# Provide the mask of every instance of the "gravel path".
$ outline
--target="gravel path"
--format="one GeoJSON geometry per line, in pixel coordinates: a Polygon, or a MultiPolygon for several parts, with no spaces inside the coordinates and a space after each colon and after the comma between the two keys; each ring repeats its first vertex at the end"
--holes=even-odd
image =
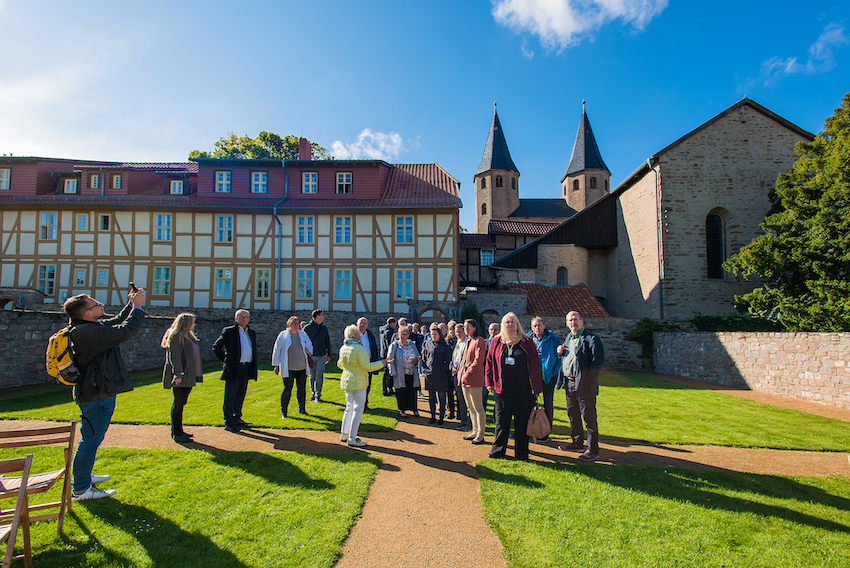
{"type": "MultiPolygon", "coordinates": [[[[473,565],[482,568],[506,566],[499,542],[484,520],[474,463],[487,457],[489,445],[473,446],[448,422],[442,427],[428,425],[425,417],[401,420],[395,431],[381,434],[367,433],[361,436],[369,445],[362,449],[352,449],[339,442],[339,434],[331,432],[278,430],[259,428],[232,435],[220,427],[191,427],[196,443],[180,445],[171,441],[168,426],[111,425],[104,446],[218,449],[230,451],[263,451],[280,450],[307,453],[369,452],[381,458],[383,463],[370,490],[361,516],[344,546],[337,567],[440,567],[473,565]]],[[[730,470],[758,474],[824,476],[831,475],[850,476],[850,458],[847,454],[699,446],[672,446],[631,443],[602,443],[599,468],[622,464],[730,470]]],[[[676,378],[677,382],[722,391],[732,395],[849,421],[850,411],[772,395],[727,389],[676,378]]],[[[553,442],[548,444],[532,444],[532,460],[550,462],[577,462],[578,452],[561,452],[553,442]]],[[[38,422],[0,421],[0,429],[21,428],[38,422]]],[[[418,399],[424,417],[424,399],[418,399]]]]}

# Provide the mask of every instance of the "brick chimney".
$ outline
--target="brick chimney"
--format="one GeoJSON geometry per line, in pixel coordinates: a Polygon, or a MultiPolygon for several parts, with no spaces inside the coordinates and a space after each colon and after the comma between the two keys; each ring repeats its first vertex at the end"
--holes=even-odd
{"type": "Polygon", "coordinates": [[[298,160],[312,160],[312,148],[310,142],[305,138],[301,137],[299,139],[298,160]]]}

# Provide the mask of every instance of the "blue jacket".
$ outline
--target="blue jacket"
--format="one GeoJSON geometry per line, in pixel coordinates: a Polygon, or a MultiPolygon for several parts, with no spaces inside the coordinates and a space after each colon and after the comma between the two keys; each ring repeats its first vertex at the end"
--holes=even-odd
{"type": "Polygon", "coordinates": [[[541,363],[544,384],[548,384],[557,377],[561,367],[560,362],[560,358],[557,353],[557,349],[561,344],[561,340],[547,328],[543,337],[539,340],[533,332],[526,334],[534,341],[541,363]]]}

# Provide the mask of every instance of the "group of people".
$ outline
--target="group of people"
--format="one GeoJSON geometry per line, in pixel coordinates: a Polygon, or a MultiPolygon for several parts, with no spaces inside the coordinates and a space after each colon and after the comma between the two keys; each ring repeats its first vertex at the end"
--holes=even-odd
{"type": "MultiPolygon", "coordinates": [[[[443,425],[446,416],[460,420],[456,428],[469,433],[463,438],[476,445],[485,443],[486,409],[490,395],[494,400],[495,436],[488,457],[503,459],[512,436],[517,460],[529,460],[529,437],[525,434],[529,416],[541,392],[550,425],[554,417],[554,390],[564,387],[572,441],[561,450],[584,450],[579,459],[594,461],[599,453],[596,407],[599,373],[605,361],[602,342],[586,328],[578,311],[566,315],[571,335],[562,343],[538,317],[531,321],[532,331],[527,336],[514,312],[491,324],[485,339],[476,320],[432,324],[428,327],[389,318],[377,341],[365,317],[346,327],[337,363],[342,372],[340,382],[346,401],[339,440],[355,448],[367,445],[358,435],[374,375],[384,370],[383,389],[385,396],[395,395],[400,417],[419,416],[417,396],[427,390],[431,424],[443,425]],[[588,438],[584,443],[584,425],[588,438]]],[[[71,320],[71,337],[81,378],[72,393],[81,410],[81,437],[73,459],[72,497],[76,500],[103,498],[115,493],[96,488],[110,476],[92,474],[96,452],[105,435],[115,408],[115,395],[133,388],[118,345],[139,332],[144,316],[145,289],[135,289],[128,293],[128,303],[115,318],[103,319],[103,304],[83,293],[68,299],[62,307],[71,320]]],[[[272,363],[275,373],[282,377],[281,418],[287,418],[294,388],[300,414],[306,414],[308,376],[312,402],[321,403],[325,365],[331,362],[331,341],[322,310],[313,310],[310,323],[303,326],[298,316],[291,316],[273,344],[272,363]]],[[[224,398],[222,409],[226,431],[237,432],[252,425],[241,417],[249,380],[257,380],[257,338],[246,309],[236,311],[233,325],[225,327],[211,348],[223,364],[224,398]]],[[[183,430],[183,411],[193,387],[203,381],[202,358],[194,314],[180,313],[160,340],[165,352],[162,386],[172,391],[171,436],[179,443],[192,442],[192,435],[183,430]]]]}

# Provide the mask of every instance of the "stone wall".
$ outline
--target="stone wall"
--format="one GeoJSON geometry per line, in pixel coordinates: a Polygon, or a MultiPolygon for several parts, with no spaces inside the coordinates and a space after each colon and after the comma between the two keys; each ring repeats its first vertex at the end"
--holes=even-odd
{"type": "Polygon", "coordinates": [[[850,409],[850,333],[792,333],[772,332],[668,333],[656,332],[654,336],[655,344],[655,367],[657,372],[780,395],[792,398],[811,400],[850,409]]]}

